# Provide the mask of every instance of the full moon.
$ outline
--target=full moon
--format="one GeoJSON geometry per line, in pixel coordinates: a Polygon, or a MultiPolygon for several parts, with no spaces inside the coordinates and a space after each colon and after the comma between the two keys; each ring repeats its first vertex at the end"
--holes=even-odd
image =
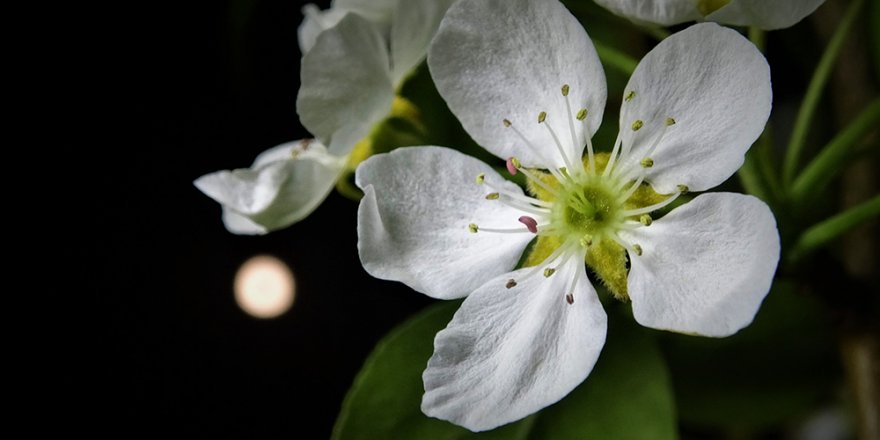
{"type": "Polygon", "coordinates": [[[292,306],[295,294],[295,282],[292,272],[285,263],[275,257],[264,255],[259,255],[249,259],[241,266],[236,274],[234,284],[234,294],[236,302],[243,311],[254,317],[263,319],[274,318],[283,314],[292,306]]]}

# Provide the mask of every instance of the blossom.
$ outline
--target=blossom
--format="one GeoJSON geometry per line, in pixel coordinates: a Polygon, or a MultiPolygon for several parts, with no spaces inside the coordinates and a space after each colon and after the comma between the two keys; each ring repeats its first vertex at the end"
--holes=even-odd
{"type": "Polygon", "coordinates": [[[760,52],[737,32],[710,23],[695,25],[664,40],[641,61],[627,85],[622,104],[619,135],[610,154],[595,151],[591,139],[601,122],[606,95],[604,74],[591,41],[576,19],[556,0],[461,0],[447,12],[428,54],[428,65],[440,94],[474,140],[506,163],[508,171],[527,175],[529,193],[504,178],[489,165],[448,148],[430,146],[405,148],[369,158],[357,168],[356,183],[365,191],[358,212],[359,253],[364,268],[375,277],[398,281],[439,300],[467,297],[447,327],[436,335],[433,354],[424,373],[423,413],[481,432],[526,416],[561,399],[588,376],[605,341],[607,319],[593,284],[600,281],[618,298],[631,302],[635,320],[648,327],[718,337],[732,334],[751,322],[770,286],[779,256],[779,239],[773,215],[765,204],[752,196],[728,193],[703,193],[659,218],[655,213],[688,191],[705,191],[723,182],[742,165],[745,152],[760,134],[769,115],[771,103],[769,67],[760,52]],[[535,240],[522,268],[515,269],[529,243],[535,240]]]}
{"type": "Polygon", "coordinates": [[[645,0],[594,0],[600,5],[614,13],[637,22],[642,22],[668,26],[693,21],[707,21],[740,26],[753,26],[766,30],[772,30],[790,27],[797,23],[817,9],[826,0],[665,0],[661,1],[645,0]]]}
{"type": "Polygon", "coordinates": [[[376,136],[383,121],[392,118],[417,119],[417,109],[407,100],[397,95],[402,82],[424,58],[428,45],[444,13],[453,0],[389,0],[370,2],[363,0],[337,0],[332,9],[322,12],[307,6],[305,19],[300,29],[300,44],[304,55],[301,62],[301,83],[296,104],[301,123],[316,138],[281,144],[262,153],[251,168],[219,171],[202,176],[194,182],[196,187],[223,206],[223,222],[229,231],[238,234],[263,234],[286,227],[310,214],[327,196],[335,184],[353,170],[359,162],[372,153],[376,136]]]}

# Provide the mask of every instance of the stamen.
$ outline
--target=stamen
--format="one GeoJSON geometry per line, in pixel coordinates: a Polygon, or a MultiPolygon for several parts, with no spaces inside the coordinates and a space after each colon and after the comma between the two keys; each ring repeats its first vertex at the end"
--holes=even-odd
{"type": "Polygon", "coordinates": [[[477,175],[476,179],[476,183],[479,184],[483,184],[485,180],[485,173],[481,173],[477,175]]]}
{"type": "Polygon", "coordinates": [[[678,191],[665,200],[656,204],[641,208],[637,209],[629,210],[625,210],[621,213],[627,217],[635,216],[639,216],[643,214],[647,214],[659,209],[663,208],[671,203],[676,199],[684,192],[678,191]]]}
{"type": "Polygon", "coordinates": [[[511,175],[516,175],[517,173],[518,166],[519,162],[515,157],[511,157],[507,159],[506,163],[506,167],[508,171],[511,175]]]}
{"type": "Polygon", "coordinates": [[[522,216],[518,218],[518,221],[524,224],[528,230],[534,234],[537,234],[537,222],[534,218],[527,216],[522,216]]]}
{"type": "Polygon", "coordinates": [[[689,192],[689,189],[687,185],[686,185],[681,184],[677,185],[677,190],[681,193],[683,194],[689,192]]]}
{"type": "Polygon", "coordinates": [[[513,279],[509,279],[505,285],[506,289],[510,289],[516,286],[517,284],[517,282],[513,279]]]}
{"type": "Polygon", "coordinates": [[[623,195],[618,198],[618,202],[622,203],[629,199],[639,187],[645,178],[643,173],[630,187],[623,195]]]}
{"type": "Polygon", "coordinates": [[[543,273],[544,277],[546,277],[548,278],[553,275],[556,271],[556,269],[554,268],[546,268],[543,273]]]}
{"type": "Polygon", "coordinates": [[[611,172],[614,166],[619,151],[622,143],[622,138],[620,132],[618,132],[618,135],[608,161],[605,168],[603,172],[603,177],[607,177],[611,172]]]}
{"type": "Polygon", "coordinates": [[[624,99],[626,101],[624,102],[629,102],[636,96],[636,92],[632,90],[628,92],[624,99]]]}
{"type": "Polygon", "coordinates": [[[554,130],[552,128],[549,124],[544,123],[547,115],[546,112],[541,112],[539,115],[539,123],[545,126],[553,139],[558,151],[562,157],[567,169],[572,172],[576,172],[578,170],[572,164],[572,163],[554,130]]]}
{"type": "MultiPolygon", "coordinates": [[[[571,108],[570,103],[568,98],[569,88],[568,84],[562,85],[562,93],[565,98],[566,111],[567,113],[572,144],[573,148],[583,144],[578,144],[577,136],[575,131],[574,120],[572,116],[571,108]]],[[[592,163],[592,151],[590,151],[590,157],[589,162],[592,163]]],[[[585,132],[585,136],[589,135],[585,132]]]]}
{"type": "Polygon", "coordinates": [[[644,214],[639,217],[639,221],[642,225],[646,226],[650,226],[653,222],[652,217],[648,214],[644,214]]]}
{"type": "Polygon", "coordinates": [[[525,168],[521,167],[521,163],[513,157],[516,162],[517,167],[516,169],[521,172],[530,180],[537,185],[541,187],[552,194],[556,197],[560,196],[559,195],[559,191],[551,187],[542,181],[539,177],[534,174],[529,170],[525,168]]]}
{"type": "Polygon", "coordinates": [[[553,203],[551,202],[544,201],[521,194],[511,192],[503,188],[498,187],[486,180],[486,184],[489,188],[503,196],[529,205],[534,205],[546,208],[552,208],[553,203]]]}
{"type": "Polygon", "coordinates": [[[638,244],[633,244],[632,249],[633,247],[633,250],[637,256],[641,256],[643,253],[643,251],[640,245],[638,244]]]}
{"type": "Polygon", "coordinates": [[[593,243],[593,236],[590,234],[585,234],[579,241],[579,243],[582,248],[586,248],[592,245],[593,243]]]}
{"type": "Polygon", "coordinates": [[[485,198],[487,200],[496,200],[500,198],[500,193],[496,192],[494,192],[486,195],[485,198]]]}
{"type": "Polygon", "coordinates": [[[641,120],[637,119],[632,123],[631,128],[633,131],[637,131],[641,129],[644,125],[644,122],[641,120]]]}
{"type": "Polygon", "coordinates": [[[649,168],[653,167],[654,163],[653,159],[649,157],[645,157],[640,161],[640,165],[644,168],[649,168]]]}
{"type": "Polygon", "coordinates": [[[581,108],[578,112],[575,118],[581,121],[585,120],[588,115],[588,110],[585,108],[581,108]]]}
{"type": "Polygon", "coordinates": [[[565,296],[566,300],[569,305],[572,305],[574,301],[573,293],[570,293],[565,296]]]}
{"type": "MultiPolygon", "coordinates": [[[[513,129],[514,132],[522,141],[526,145],[536,154],[537,154],[542,161],[548,164],[552,163],[544,154],[545,149],[539,149],[524,136],[510,120],[504,118],[503,122],[504,126],[513,129]]],[[[564,179],[553,167],[547,168],[561,183],[564,179]]],[[[509,165],[507,170],[510,171],[509,165]]],[[[515,175],[515,171],[511,173],[515,175]]]]}
{"type": "MultiPolygon", "coordinates": [[[[574,293],[576,289],[579,279],[580,271],[578,270],[573,271],[571,280],[567,289],[565,289],[569,292],[566,296],[566,302],[571,306],[574,302],[574,293]]],[[[585,251],[581,251],[577,253],[580,257],[580,260],[584,260],[585,256],[585,251]]]]}
{"type": "Polygon", "coordinates": [[[511,198],[506,195],[499,200],[503,203],[508,206],[540,216],[548,216],[551,212],[550,208],[538,207],[527,204],[515,199],[511,198]]]}
{"type": "Polygon", "coordinates": [[[473,223],[470,223],[468,226],[469,231],[472,233],[477,233],[479,229],[477,225],[473,223]]]}

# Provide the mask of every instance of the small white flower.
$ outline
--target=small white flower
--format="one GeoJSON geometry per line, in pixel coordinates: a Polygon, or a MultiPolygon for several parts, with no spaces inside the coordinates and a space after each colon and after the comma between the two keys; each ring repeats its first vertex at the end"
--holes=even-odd
{"type": "Polygon", "coordinates": [[[627,85],[621,111],[620,134],[611,154],[596,154],[590,141],[601,121],[606,92],[604,75],[593,45],[576,19],[557,0],[462,0],[449,10],[429,51],[428,64],[438,89],[469,134],[490,152],[506,160],[509,171],[526,173],[534,198],[478,160],[444,147],[405,148],[367,159],[358,169],[355,179],[365,194],[359,209],[359,253],[365,269],[375,277],[401,281],[426,295],[443,299],[467,297],[449,325],[435,337],[435,351],[424,374],[423,412],[479,432],[525,417],[561,399],[587,377],[598,357],[606,335],[606,316],[583,263],[619,297],[631,299],[635,320],[648,327],[711,336],[728,336],[750,323],[769,289],[779,256],[779,237],[769,208],[755,197],[728,193],[703,194],[656,220],[649,216],[686,190],[703,191],[722,183],[738,169],[748,148],[760,134],[769,115],[771,99],[769,66],[755,47],[736,32],[713,24],[700,24],[665,39],[643,59],[627,85]],[[537,241],[523,269],[513,270],[527,246],[537,235],[537,241]]]}
{"type": "Polygon", "coordinates": [[[414,109],[411,103],[395,95],[403,81],[425,57],[427,47],[448,7],[455,0],[336,0],[334,8],[323,12],[306,7],[306,17],[300,30],[300,42],[304,55],[301,62],[301,84],[297,100],[297,110],[302,124],[316,139],[287,143],[263,152],[251,168],[216,172],[201,177],[194,182],[201,191],[222,204],[224,223],[229,231],[238,234],[263,234],[286,227],[310,214],[324,200],[340,177],[371,152],[371,131],[388,116],[412,116],[414,109]]]}
{"type": "Polygon", "coordinates": [[[594,0],[600,5],[614,13],[637,22],[668,26],[693,21],[710,21],[730,25],[753,26],[766,30],[772,30],[786,28],[794,25],[817,9],[826,0],[654,0],[594,0]]]}

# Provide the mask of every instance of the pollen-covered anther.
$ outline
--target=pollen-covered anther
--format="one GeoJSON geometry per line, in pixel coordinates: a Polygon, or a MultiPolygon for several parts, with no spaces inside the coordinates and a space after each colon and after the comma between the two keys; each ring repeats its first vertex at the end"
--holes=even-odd
{"type": "Polygon", "coordinates": [[[647,214],[642,214],[639,218],[640,223],[645,226],[649,226],[652,224],[653,220],[651,216],[647,214]]]}
{"type": "Polygon", "coordinates": [[[676,124],[676,120],[674,118],[668,117],[665,121],[666,126],[671,126],[675,124],[676,124]]]}
{"type": "Polygon", "coordinates": [[[468,226],[469,231],[472,233],[477,233],[479,229],[477,225],[473,223],[470,223],[468,226]]]}
{"type": "Polygon", "coordinates": [[[574,301],[574,297],[572,293],[570,293],[565,296],[566,302],[570,305],[572,305],[574,301]]]}
{"type": "Polygon", "coordinates": [[[485,181],[485,173],[481,173],[477,175],[475,180],[477,184],[483,184],[485,181]]]}
{"type": "Polygon", "coordinates": [[[632,246],[633,250],[637,256],[641,256],[643,254],[643,250],[641,246],[638,244],[633,244],[632,246]]]}
{"type": "Polygon", "coordinates": [[[543,272],[544,277],[546,277],[548,278],[553,275],[556,271],[556,269],[554,268],[545,268],[543,272]]]}
{"type": "Polygon", "coordinates": [[[529,232],[537,234],[537,221],[533,218],[529,216],[522,216],[518,218],[518,221],[525,225],[529,232]]]}
{"type": "Polygon", "coordinates": [[[563,96],[568,96],[570,89],[569,85],[568,84],[564,84],[561,88],[562,97],[563,96]]]}
{"type": "Polygon", "coordinates": [[[584,108],[581,108],[576,115],[576,119],[580,121],[581,121],[585,120],[588,114],[588,110],[584,108]]]}
{"type": "Polygon", "coordinates": [[[506,163],[506,167],[508,171],[511,175],[516,175],[518,171],[518,168],[520,168],[521,164],[517,158],[515,157],[511,157],[507,159],[506,163]]]}
{"type": "Polygon", "coordinates": [[[500,193],[496,192],[494,192],[486,195],[485,198],[487,200],[496,200],[500,198],[500,193]]]}
{"type": "Polygon", "coordinates": [[[683,184],[678,184],[677,187],[678,192],[682,194],[685,194],[689,192],[689,188],[688,186],[683,184]]]}
{"type": "Polygon", "coordinates": [[[629,102],[636,96],[636,92],[634,91],[629,91],[624,98],[625,102],[629,102]]]}
{"type": "Polygon", "coordinates": [[[541,111],[538,116],[538,123],[542,123],[545,122],[547,115],[548,114],[544,111],[541,111]]]}
{"type": "Polygon", "coordinates": [[[640,161],[640,165],[644,168],[650,168],[654,165],[654,161],[653,159],[649,157],[645,157],[640,161]]]}
{"type": "Polygon", "coordinates": [[[505,285],[506,289],[510,289],[516,286],[517,284],[517,282],[513,279],[509,279],[505,285]]]}
{"type": "Polygon", "coordinates": [[[510,127],[512,124],[512,122],[508,119],[504,118],[502,122],[505,127],[510,127]]]}
{"type": "Polygon", "coordinates": [[[633,131],[637,131],[641,129],[644,125],[644,122],[641,120],[637,119],[632,123],[631,128],[633,131]]]}

